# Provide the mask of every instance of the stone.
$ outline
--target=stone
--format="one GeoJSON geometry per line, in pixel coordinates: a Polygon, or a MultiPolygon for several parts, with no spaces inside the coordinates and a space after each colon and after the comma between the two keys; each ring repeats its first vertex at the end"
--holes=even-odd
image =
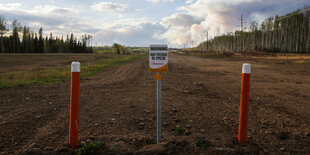
{"type": "Polygon", "coordinates": [[[180,121],[179,119],[174,119],[174,123],[175,121],[176,123],[180,121]]]}
{"type": "Polygon", "coordinates": [[[139,126],[143,126],[146,125],[142,122],[139,122],[138,125],[139,126]]]}
{"type": "Polygon", "coordinates": [[[179,110],[175,108],[172,108],[171,111],[174,112],[178,112],[179,110]]]}
{"type": "Polygon", "coordinates": [[[281,151],[284,151],[286,149],[284,148],[280,148],[281,151]]]}
{"type": "Polygon", "coordinates": [[[86,145],[86,142],[85,141],[81,141],[81,145],[84,146],[86,145]]]}
{"type": "Polygon", "coordinates": [[[183,93],[186,94],[188,93],[188,90],[183,90],[183,93]]]}
{"type": "Polygon", "coordinates": [[[39,146],[35,143],[32,143],[27,147],[32,148],[38,147],[39,146]]]}

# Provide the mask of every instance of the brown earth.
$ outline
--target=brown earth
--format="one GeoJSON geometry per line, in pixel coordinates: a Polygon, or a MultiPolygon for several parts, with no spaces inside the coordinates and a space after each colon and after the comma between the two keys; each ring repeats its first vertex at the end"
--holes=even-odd
{"type": "MultiPolygon", "coordinates": [[[[94,77],[81,80],[80,114],[79,133],[80,144],[84,145],[94,141],[101,141],[100,153],[108,153],[112,154],[125,153],[151,154],[158,153],[196,154],[207,153],[274,153],[310,153],[310,64],[275,63],[270,60],[239,58],[204,58],[181,54],[169,53],[169,72],[163,74],[162,87],[162,118],[163,126],[162,131],[163,143],[156,145],[156,82],[153,74],[148,72],[148,61],[147,57],[119,66],[113,66],[98,74],[94,77]],[[237,143],[239,105],[241,78],[241,66],[244,61],[252,64],[250,108],[249,114],[248,137],[247,143],[241,144],[237,143]],[[211,144],[201,148],[196,145],[199,139],[204,139],[211,144]],[[178,129],[185,129],[185,133],[175,131],[178,129]]],[[[0,154],[35,154],[57,154],[61,153],[70,154],[73,150],[68,147],[68,140],[70,96],[70,81],[63,83],[56,83],[45,86],[38,86],[31,88],[0,90],[0,154]]]]}

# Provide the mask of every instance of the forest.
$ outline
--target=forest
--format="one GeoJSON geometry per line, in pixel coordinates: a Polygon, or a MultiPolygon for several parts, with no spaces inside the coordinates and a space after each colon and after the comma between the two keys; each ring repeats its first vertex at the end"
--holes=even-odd
{"type": "Polygon", "coordinates": [[[260,24],[255,21],[252,22],[248,30],[244,31],[243,29],[223,35],[214,37],[214,38],[203,42],[196,47],[200,50],[207,51],[248,51],[261,50],[271,52],[277,52],[300,53],[309,53],[310,35],[310,7],[306,7],[305,9],[301,10],[300,9],[282,16],[269,17],[260,24]]]}
{"type": "Polygon", "coordinates": [[[40,28],[38,34],[31,30],[26,26],[22,26],[15,18],[11,23],[11,29],[8,29],[7,21],[4,17],[0,16],[0,53],[92,53],[93,51],[91,45],[89,47],[92,36],[86,34],[81,36],[80,40],[76,38],[72,32],[70,36],[68,34],[65,39],[63,36],[61,38],[50,33],[49,38],[48,36],[44,36],[42,27],[40,28]]]}

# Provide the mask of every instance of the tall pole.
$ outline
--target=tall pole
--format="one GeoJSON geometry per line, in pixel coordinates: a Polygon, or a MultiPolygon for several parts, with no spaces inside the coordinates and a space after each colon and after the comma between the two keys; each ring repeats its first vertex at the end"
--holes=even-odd
{"type": "Polygon", "coordinates": [[[250,82],[251,68],[251,64],[245,63],[244,62],[242,69],[242,75],[241,88],[240,107],[239,120],[238,137],[238,141],[241,143],[243,143],[247,141],[247,135],[248,117],[249,98],[250,96],[250,82]]]}
{"type": "Polygon", "coordinates": [[[242,38],[241,43],[241,49],[243,53],[244,51],[244,40],[243,27],[243,14],[241,14],[241,40],[242,38]]]}
{"type": "Polygon", "coordinates": [[[161,141],[161,76],[159,72],[157,74],[156,80],[157,78],[157,129],[156,127],[157,135],[157,143],[160,143],[161,141]]]}
{"type": "Polygon", "coordinates": [[[72,62],[71,67],[71,87],[70,106],[70,113],[69,132],[69,144],[71,148],[75,148],[78,147],[78,136],[79,118],[79,106],[80,88],[80,63],[78,62],[72,62]]]}
{"type": "Polygon", "coordinates": [[[207,53],[208,51],[208,30],[207,32],[207,53]]]}

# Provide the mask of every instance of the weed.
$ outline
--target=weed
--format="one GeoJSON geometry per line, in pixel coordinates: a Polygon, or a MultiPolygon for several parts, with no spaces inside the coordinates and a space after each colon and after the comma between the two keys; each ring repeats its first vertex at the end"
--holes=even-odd
{"type": "Polygon", "coordinates": [[[175,131],[177,132],[177,134],[182,135],[185,131],[185,129],[183,128],[178,127],[178,129],[177,127],[175,131]]]}
{"type": "Polygon", "coordinates": [[[117,147],[113,146],[109,148],[109,151],[114,152],[116,152],[116,148],[117,147]]]}
{"type": "Polygon", "coordinates": [[[87,145],[81,147],[76,150],[76,153],[79,155],[93,154],[97,153],[98,150],[100,146],[101,142],[100,141],[96,141],[94,142],[93,142],[87,145]]]}
{"type": "Polygon", "coordinates": [[[200,138],[202,139],[198,139],[196,142],[196,146],[202,148],[206,148],[212,146],[212,144],[208,141],[206,139],[200,138]]]}

